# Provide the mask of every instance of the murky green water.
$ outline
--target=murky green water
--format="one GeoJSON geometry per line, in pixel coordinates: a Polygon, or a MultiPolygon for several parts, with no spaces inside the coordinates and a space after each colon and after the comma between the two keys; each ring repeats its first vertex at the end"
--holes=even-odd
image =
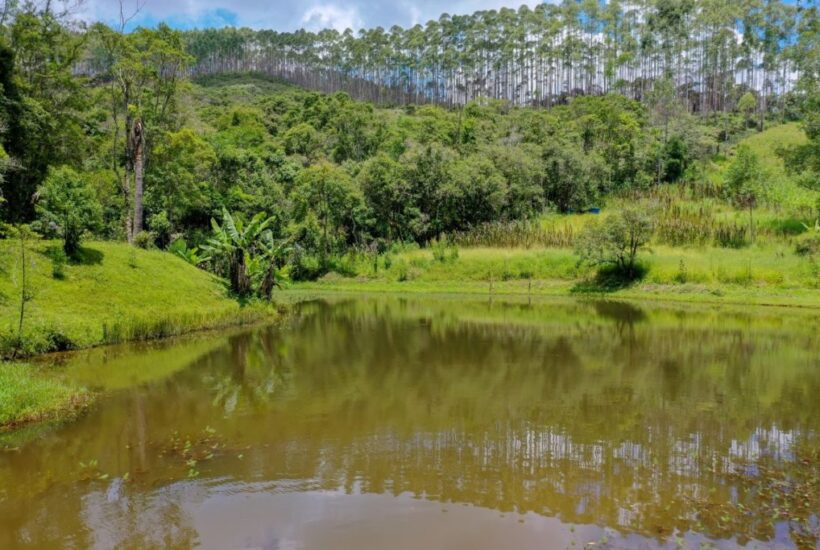
{"type": "Polygon", "coordinates": [[[791,546],[817,548],[820,501],[820,320],[810,312],[769,309],[746,310],[684,309],[587,302],[509,303],[453,299],[341,298],[302,304],[287,325],[196,336],[178,342],[102,349],[61,358],[64,375],[106,390],[98,405],[78,422],[60,427],[38,428],[3,436],[0,457],[0,547],[148,548],[202,546],[212,548],[564,548],[594,543],[609,547],[791,546]]]}

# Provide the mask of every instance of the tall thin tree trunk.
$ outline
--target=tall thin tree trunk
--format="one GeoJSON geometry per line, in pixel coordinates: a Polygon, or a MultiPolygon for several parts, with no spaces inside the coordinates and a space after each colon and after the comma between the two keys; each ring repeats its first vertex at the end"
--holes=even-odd
{"type": "Polygon", "coordinates": [[[143,228],[143,209],[144,179],[144,135],[142,121],[138,120],[134,127],[134,167],[135,179],[134,202],[133,236],[135,236],[141,232],[143,228]]]}
{"type": "Polygon", "coordinates": [[[26,240],[28,228],[21,226],[18,229],[20,244],[21,270],[21,295],[17,336],[14,349],[12,355],[12,359],[15,358],[23,343],[23,330],[25,315],[25,307],[27,302],[30,298],[27,288],[26,250],[26,240]]]}

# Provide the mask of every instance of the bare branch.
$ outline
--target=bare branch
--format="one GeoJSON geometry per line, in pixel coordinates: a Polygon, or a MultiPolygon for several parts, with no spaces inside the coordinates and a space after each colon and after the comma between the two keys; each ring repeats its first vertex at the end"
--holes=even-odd
{"type": "Polygon", "coordinates": [[[134,6],[132,11],[127,16],[126,13],[125,0],[119,0],[120,22],[120,33],[124,33],[127,25],[132,20],[140,13],[147,3],[147,0],[134,0],[134,6]]]}

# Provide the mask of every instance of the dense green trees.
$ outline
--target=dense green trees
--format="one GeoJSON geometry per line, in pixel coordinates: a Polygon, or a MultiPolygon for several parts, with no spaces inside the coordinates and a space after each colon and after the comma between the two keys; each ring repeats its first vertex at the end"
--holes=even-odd
{"type": "MultiPolygon", "coordinates": [[[[761,123],[757,116],[802,118],[811,142],[784,152],[803,185],[816,189],[817,100],[816,11],[771,3],[736,6],[697,0],[653,0],[631,6],[614,0],[603,6],[588,1],[454,16],[410,29],[284,34],[233,29],[181,32],[162,26],[125,33],[98,23],[86,28],[33,3],[4,14],[0,29],[0,180],[3,193],[0,215],[5,223],[39,220],[46,234],[70,229],[70,248],[76,251],[78,234],[93,228],[99,237],[171,248],[185,259],[228,277],[238,295],[268,294],[287,270],[293,278],[315,277],[331,270],[344,270],[345,255],[353,249],[371,254],[399,242],[422,244],[489,223],[534,219],[547,210],[569,212],[600,206],[610,194],[700,178],[696,169],[725,142],[761,123]],[[60,200],[96,223],[80,226],[60,222],[56,205],[60,200]],[[257,73],[281,76],[329,94],[301,89],[257,73]],[[265,211],[264,228],[245,240],[242,231],[263,225],[258,213],[265,211]],[[247,69],[259,71],[253,75],[217,75],[247,69]],[[394,106],[381,109],[354,96],[394,106]]],[[[731,183],[746,153],[739,153],[726,196],[747,209],[750,185],[731,183]]]]}
{"type": "Polygon", "coordinates": [[[344,169],[326,161],[322,161],[303,170],[296,179],[292,195],[293,204],[294,232],[300,236],[300,240],[319,253],[324,267],[332,253],[342,250],[346,245],[355,243],[362,227],[362,196],[360,190],[344,169]]]}
{"type": "Polygon", "coordinates": [[[83,129],[82,113],[87,107],[86,99],[81,89],[81,81],[72,75],[72,70],[82,54],[85,35],[75,32],[50,9],[36,10],[32,7],[17,14],[0,33],[0,142],[10,158],[2,187],[6,219],[17,222],[28,221],[35,215],[32,196],[47,174],[50,165],[79,162],[83,157],[83,129]]]}
{"type": "Polygon", "coordinates": [[[104,79],[110,110],[110,120],[113,124],[112,139],[112,168],[120,175],[122,192],[127,204],[132,205],[133,210],[125,219],[126,234],[130,240],[144,228],[144,181],[146,160],[157,135],[175,127],[177,87],[179,80],[183,77],[188,59],[183,47],[181,34],[161,23],[156,30],[141,28],[130,34],[114,30],[102,24],[96,24],[91,34],[93,41],[89,62],[98,77],[104,79]]]}

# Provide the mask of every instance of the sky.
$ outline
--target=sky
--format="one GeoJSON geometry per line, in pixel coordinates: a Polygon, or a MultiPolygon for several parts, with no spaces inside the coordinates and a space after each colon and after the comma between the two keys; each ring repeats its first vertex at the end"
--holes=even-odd
{"type": "MultiPolygon", "coordinates": [[[[132,14],[137,3],[144,5],[128,26],[153,26],[163,21],[176,28],[183,29],[232,26],[271,29],[279,31],[292,31],[302,28],[313,30],[332,28],[342,31],[348,28],[355,30],[380,26],[387,29],[394,25],[406,27],[436,19],[443,13],[466,14],[476,11],[509,7],[517,8],[522,4],[537,5],[541,0],[343,0],[123,0],[126,14],[132,14]]],[[[112,24],[119,22],[119,0],[84,0],[82,15],[84,19],[106,22],[112,24]]]]}

